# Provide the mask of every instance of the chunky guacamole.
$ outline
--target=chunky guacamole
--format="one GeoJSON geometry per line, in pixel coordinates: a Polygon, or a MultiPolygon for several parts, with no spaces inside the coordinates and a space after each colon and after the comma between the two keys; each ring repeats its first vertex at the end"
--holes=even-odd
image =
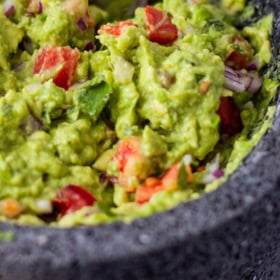
{"type": "Polygon", "coordinates": [[[244,18],[245,1],[223,1],[218,5],[213,5],[206,1],[164,0],[156,4],[137,8],[133,17],[119,19],[122,13],[117,11],[117,5],[131,7],[133,1],[116,2],[110,1],[102,6],[81,0],[1,0],[0,12],[0,220],[20,223],[57,225],[61,226],[88,225],[119,220],[129,220],[171,208],[183,201],[195,199],[219,186],[240,163],[267,130],[273,117],[275,107],[269,106],[279,83],[270,79],[264,70],[271,60],[269,37],[273,19],[272,14],[243,27],[235,27],[236,19],[244,18]]]}

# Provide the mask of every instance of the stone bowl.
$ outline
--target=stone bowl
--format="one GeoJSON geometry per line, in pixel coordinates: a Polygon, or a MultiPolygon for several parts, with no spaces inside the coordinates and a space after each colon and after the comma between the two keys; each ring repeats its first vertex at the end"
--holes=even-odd
{"type": "MultiPolygon", "coordinates": [[[[130,224],[119,222],[97,226],[65,229],[24,226],[0,223],[0,236],[6,236],[11,232],[15,238],[9,242],[1,238],[0,245],[0,279],[7,280],[50,280],[129,279],[138,279],[142,280],[153,279],[212,279],[216,280],[235,279],[280,279],[280,207],[280,101],[278,96],[272,101],[277,107],[273,125],[247,158],[239,169],[230,176],[228,182],[215,191],[197,200],[181,204],[174,209],[145,218],[136,220],[130,224]]],[[[277,64],[280,60],[279,48],[280,38],[280,0],[261,1],[252,0],[258,16],[273,11],[275,15],[273,34],[271,38],[273,54],[271,69],[277,69],[277,64]]]]}

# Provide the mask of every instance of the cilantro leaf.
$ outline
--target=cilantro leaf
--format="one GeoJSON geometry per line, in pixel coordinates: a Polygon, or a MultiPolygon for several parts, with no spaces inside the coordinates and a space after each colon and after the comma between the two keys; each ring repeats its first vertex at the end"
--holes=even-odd
{"type": "Polygon", "coordinates": [[[79,92],[78,97],[78,105],[80,110],[85,113],[89,115],[95,120],[97,120],[100,114],[104,108],[108,101],[113,91],[112,87],[107,83],[104,81],[102,81],[97,84],[91,85],[88,87],[84,88],[79,92]]]}
{"type": "Polygon", "coordinates": [[[185,190],[186,189],[188,185],[187,180],[188,180],[188,176],[185,166],[184,162],[182,161],[179,166],[178,183],[178,188],[182,190],[185,190]]]}

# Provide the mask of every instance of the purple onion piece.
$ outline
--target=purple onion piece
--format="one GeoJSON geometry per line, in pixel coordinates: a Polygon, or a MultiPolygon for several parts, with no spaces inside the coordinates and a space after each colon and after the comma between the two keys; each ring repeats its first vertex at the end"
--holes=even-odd
{"type": "Polygon", "coordinates": [[[225,75],[224,87],[234,92],[239,93],[246,91],[252,94],[254,94],[258,92],[262,86],[263,80],[255,74],[250,73],[246,73],[234,71],[234,70],[227,66],[225,66],[224,77],[225,75]]]}
{"type": "Polygon", "coordinates": [[[14,6],[10,6],[7,10],[6,9],[4,13],[6,17],[10,17],[14,12],[15,11],[15,7],[14,6]]]}
{"type": "Polygon", "coordinates": [[[38,6],[38,14],[41,14],[43,11],[43,5],[41,1],[39,1],[38,6]]]}
{"type": "Polygon", "coordinates": [[[228,66],[226,64],[225,67],[224,73],[226,77],[231,78],[238,78],[238,74],[236,73],[237,72],[228,66]]]}
{"type": "Polygon", "coordinates": [[[118,178],[113,176],[108,175],[105,173],[101,173],[99,176],[100,183],[106,183],[104,182],[108,181],[113,184],[117,184],[118,182],[118,178]]]}
{"type": "Polygon", "coordinates": [[[89,43],[88,41],[84,47],[84,50],[87,51],[94,51],[95,50],[95,46],[93,42],[89,41],[89,43]]]}
{"type": "Polygon", "coordinates": [[[240,75],[240,80],[243,85],[244,85],[246,91],[248,88],[251,84],[253,80],[253,77],[250,75],[249,75],[244,74],[240,75]]]}
{"type": "Polygon", "coordinates": [[[250,71],[256,71],[258,68],[259,62],[257,58],[254,58],[249,64],[247,67],[247,70],[250,71]]]}
{"type": "Polygon", "coordinates": [[[43,12],[44,8],[42,2],[37,0],[32,0],[29,5],[26,11],[25,16],[29,17],[33,17],[37,14],[41,14],[43,12]]]}
{"type": "Polygon", "coordinates": [[[118,178],[113,176],[109,176],[109,181],[113,184],[117,184],[118,182],[118,178]]]}
{"type": "Polygon", "coordinates": [[[81,31],[85,31],[87,28],[87,26],[83,18],[80,18],[77,22],[77,26],[79,27],[81,31]]]}
{"type": "Polygon", "coordinates": [[[213,176],[216,178],[220,178],[224,176],[224,171],[220,169],[217,170],[213,172],[213,176]]]}
{"type": "Polygon", "coordinates": [[[240,80],[234,80],[230,78],[228,78],[226,77],[224,84],[224,86],[225,88],[237,93],[240,93],[245,91],[245,86],[242,84],[240,80]]]}
{"type": "Polygon", "coordinates": [[[6,17],[10,17],[14,12],[15,11],[14,0],[7,0],[3,3],[3,7],[4,13],[6,17]]]}
{"type": "Polygon", "coordinates": [[[253,94],[257,93],[261,88],[263,83],[263,79],[258,77],[257,77],[253,78],[253,79],[250,85],[248,86],[247,91],[253,94]]]}
{"type": "Polygon", "coordinates": [[[33,13],[29,12],[25,12],[24,16],[29,17],[33,17],[36,15],[33,13]]]}
{"type": "Polygon", "coordinates": [[[103,173],[102,172],[99,176],[99,179],[100,183],[105,183],[107,180],[108,179],[107,174],[103,173]]]}

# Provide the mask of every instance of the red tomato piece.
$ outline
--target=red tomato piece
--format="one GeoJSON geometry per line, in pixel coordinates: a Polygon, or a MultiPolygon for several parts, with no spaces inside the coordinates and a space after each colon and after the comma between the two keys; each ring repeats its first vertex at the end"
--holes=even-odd
{"type": "Polygon", "coordinates": [[[112,159],[113,161],[117,161],[119,165],[118,183],[128,191],[130,192],[135,191],[135,188],[139,180],[146,178],[147,176],[148,163],[146,159],[143,155],[141,151],[141,143],[139,137],[134,136],[121,140],[118,144],[117,149],[115,155],[112,159]]]}
{"type": "Polygon", "coordinates": [[[69,47],[62,47],[46,46],[40,50],[35,60],[34,68],[32,73],[40,75],[48,79],[52,78],[55,84],[60,87],[64,88],[66,90],[73,84],[80,55],[79,51],[77,49],[73,49],[69,47]]]}
{"type": "Polygon", "coordinates": [[[126,20],[127,21],[121,21],[116,25],[112,25],[106,24],[102,25],[98,31],[96,32],[99,34],[107,33],[116,36],[120,36],[125,29],[127,27],[132,26],[136,26],[136,27],[138,26],[130,21],[126,20]]]}
{"type": "Polygon", "coordinates": [[[150,41],[158,43],[164,45],[169,44],[175,41],[178,37],[178,30],[176,26],[171,22],[171,18],[164,12],[161,10],[148,5],[147,5],[145,9],[146,21],[146,25],[148,32],[150,41]]]}
{"type": "Polygon", "coordinates": [[[178,181],[179,167],[179,163],[177,163],[171,167],[164,175],[162,178],[162,183],[165,189],[168,190],[174,190],[178,188],[178,181]]]}
{"type": "Polygon", "coordinates": [[[117,147],[117,149],[114,158],[115,159],[119,162],[119,166],[120,172],[123,172],[125,169],[127,165],[129,160],[133,157],[137,157],[139,156],[140,148],[140,141],[139,137],[129,137],[131,138],[127,138],[120,141],[117,147]]]}
{"type": "Polygon", "coordinates": [[[116,152],[111,161],[118,163],[118,182],[120,186],[124,188],[128,192],[134,192],[137,186],[146,178],[153,173],[153,167],[151,159],[145,156],[142,151],[141,138],[137,136],[133,136],[120,140],[117,146],[116,152]]]}
{"type": "Polygon", "coordinates": [[[135,197],[135,201],[140,204],[148,202],[152,197],[154,194],[163,191],[170,191],[178,189],[178,185],[179,163],[177,163],[171,167],[161,178],[158,178],[150,177],[146,179],[144,184],[136,189],[135,197]]]}
{"type": "Polygon", "coordinates": [[[226,64],[234,69],[238,70],[247,68],[247,67],[251,60],[253,56],[253,50],[251,46],[247,40],[238,34],[234,39],[233,44],[233,48],[229,54],[226,60],[226,64]]]}
{"type": "Polygon", "coordinates": [[[229,136],[233,136],[241,131],[243,127],[240,115],[240,111],[239,109],[234,102],[233,98],[231,97],[221,97],[220,104],[219,108],[217,112],[220,117],[221,123],[221,128],[222,134],[225,134],[229,136]]]}
{"type": "Polygon", "coordinates": [[[161,180],[156,178],[147,178],[144,185],[141,186],[136,189],[135,197],[135,201],[140,204],[142,204],[148,202],[155,193],[159,192],[164,190],[164,186],[162,184],[161,180]]]}
{"type": "Polygon", "coordinates": [[[86,206],[93,206],[96,200],[94,196],[82,187],[70,184],[60,190],[56,197],[53,201],[54,208],[57,209],[62,216],[76,211],[86,206]]]}

